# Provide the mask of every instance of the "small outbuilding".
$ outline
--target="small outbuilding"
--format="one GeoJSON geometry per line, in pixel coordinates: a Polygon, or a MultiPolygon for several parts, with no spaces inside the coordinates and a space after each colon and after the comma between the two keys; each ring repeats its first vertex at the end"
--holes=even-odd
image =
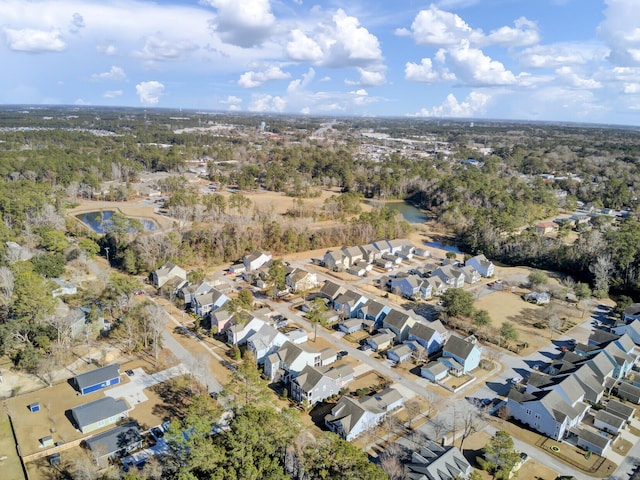
{"type": "Polygon", "coordinates": [[[72,379],[72,383],[82,396],[120,383],[119,365],[114,364],[78,375],[72,379]]]}

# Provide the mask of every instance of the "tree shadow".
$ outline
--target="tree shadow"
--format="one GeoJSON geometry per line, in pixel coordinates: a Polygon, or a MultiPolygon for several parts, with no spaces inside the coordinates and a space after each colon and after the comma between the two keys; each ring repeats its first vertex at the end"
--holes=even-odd
{"type": "Polygon", "coordinates": [[[189,402],[192,392],[187,382],[180,382],[175,379],[166,382],[162,382],[150,388],[163,401],[153,406],[152,412],[153,414],[165,420],[178,419],[184,418],[185,412],[184,408],[189,402]]]}
{"type": "Polygon", "coordinates": [[[502,396],[506,396],[510,390],[512,386],[508,383],[488,382],[486,382],[486,386],[497,394],[502,396]]]}

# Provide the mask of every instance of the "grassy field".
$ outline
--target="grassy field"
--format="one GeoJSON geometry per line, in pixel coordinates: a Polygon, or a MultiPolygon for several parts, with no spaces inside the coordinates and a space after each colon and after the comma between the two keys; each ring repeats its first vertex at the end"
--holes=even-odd
{"type": "Polygon", "coordinates": [[[17,452],[11,425],[9,418],[5,415],[0,420],[0,459],[0,475],[3,480],[23,480],[25,477],[20,459],[17,452]]]}

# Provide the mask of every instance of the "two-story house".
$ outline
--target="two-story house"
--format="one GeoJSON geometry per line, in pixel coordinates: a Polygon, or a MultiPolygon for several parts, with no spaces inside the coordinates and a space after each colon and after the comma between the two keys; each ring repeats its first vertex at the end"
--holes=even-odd
{"type": "Polygon", "coordinates": [[[466,261],[465,264],[466,266],[470,266],[474,268],[484,277],[488,278],[493,276],[495,268],[494,264],[490,261],[482,254],[473,257],[466,261]]]}
{"type": "Polygon", "coordinates": [[[321,352],[311,345],[305,343],[301,344],[297,344],[287,341],[280,346],[277,350],[266,358],[264,364],[264,374],[272,381],[282,380],[287,383],[294,378],[307,366],[319,367],[323,364],[321,352]]]}
{"type": "Polygon", "coordinates": [[[215,289],[211,289],[209,292],[201,295],[197,295],[192,298],[192,309],[197,315],[203,318],[208,314],[221,308],[231,299],[228,296],[215,289]]]}
{"type": "Polygon", "coordinates": [[[443,347],[442,357],[438,360],[447,365],[451,374],[456,375],[461,375],[471,371],[479,366],[481,355],[481,351],[475,340],[471,337],[463,338],[451,335],[448,339],[443,347]]]}
{"type": "Polygon", "coordinates": [[[410,329],[408,335],[408,340],[417,342],[420,345],[427,351],[428,355],[432,355],[442,349],[447,339],[447,332],[445,328],[439,320],[427,323],[423,322],[416,322],[410,329]]]}
{"type": "Polygon", "coordinates": [[[291,382],[291,397],[295,402],[300,403],[306,401],[311,406],[328,398],[339,393],[341,389],[345,388],[354,378],[354,369],[348,365],[343,365],[324,367],[315,367],[308,364],[291,382]]]}
{"type": "Polygon", "coordinates": [[[408,339],[410,329],[417,323],[417,319],[397,309],[390,309],[389,313],[384,318],[382,322],[383,328],[390,330],[395,335],[398,342],[402,342],[408,339]]]}

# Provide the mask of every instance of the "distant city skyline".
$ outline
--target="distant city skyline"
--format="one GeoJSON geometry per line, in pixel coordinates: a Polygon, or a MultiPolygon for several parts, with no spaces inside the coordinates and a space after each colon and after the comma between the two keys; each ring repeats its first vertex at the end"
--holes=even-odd
{"type": "Polygon", "coordinates": [[[640,18],[637,0],[445,0],[433,2],[373,0],[316,0],[160,0],[153,2],[127,0],[0,0],[0,104],[44,104],[179,108],[219,111],[359,116],[521,120],[640,125],[640,18]]]}

